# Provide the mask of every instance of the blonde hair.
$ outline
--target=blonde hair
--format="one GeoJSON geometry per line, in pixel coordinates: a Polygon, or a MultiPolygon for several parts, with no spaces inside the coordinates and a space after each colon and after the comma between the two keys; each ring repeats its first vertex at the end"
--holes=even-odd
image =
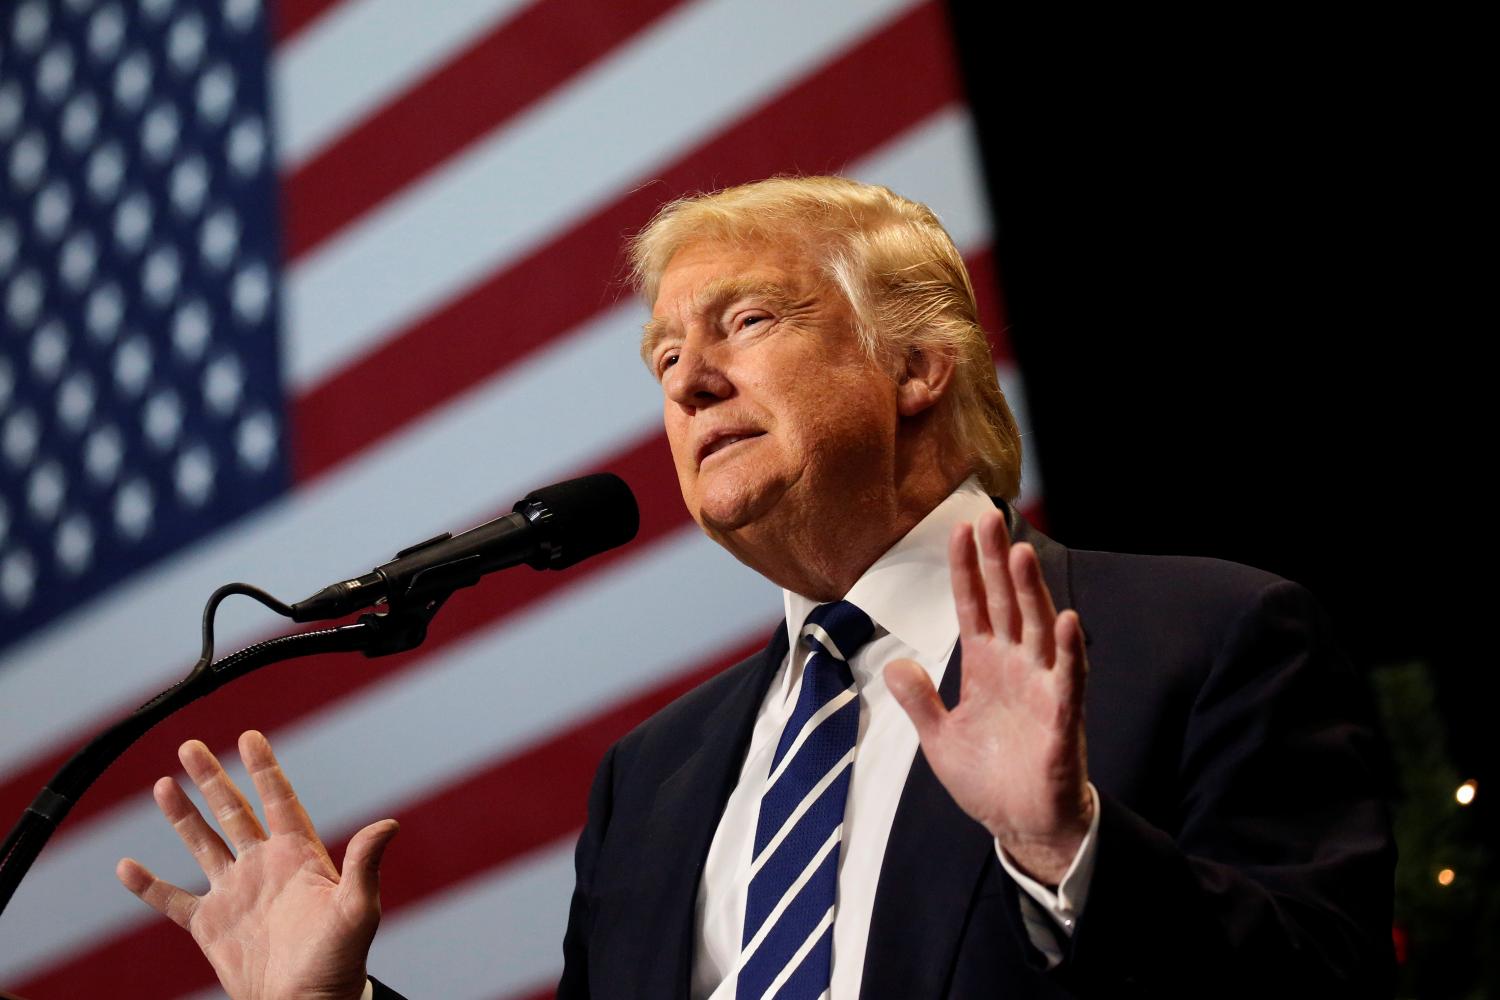
{"type": "Polygon", "coordinates": [[[989,342],[979,322],[973,287],[960,254],[932,211],[885,188],[836,177],[779,177],[668,202],[627,246],[634,285],[648,303],[654,305],[662,275],[675,252],[693,243],[718,242],[734,245],[786,245],[789,240],[800,242],[820,263],[824,276],[842,291],[851,306],[860,343],[870,359],[884,362],[904,358],[911,349],[937,352],[955,362],[955,377],[944,409],[950,440],[960,448],[988,493],[1012,500],[1019,493],[1021,445],[1017,424],[999,386],[989,342]]]}

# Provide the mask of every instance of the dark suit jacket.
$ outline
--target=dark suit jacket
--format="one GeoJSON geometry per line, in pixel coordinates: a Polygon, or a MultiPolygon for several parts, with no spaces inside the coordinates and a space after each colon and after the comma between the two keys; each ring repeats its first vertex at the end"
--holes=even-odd
{"type": "MultiPolygon", "coordinates": [[[[1222,561],[1070,551],[1011,516],[1016,537],[1036,545],[1056,605],[1077,608],[1086,631],[1090,664],[1086,708],[1089,769],[1102,801],[1098,853],[1089,898],[1060,967],[1049,972],[1022,925],[1017,888],[998,863],[989,834],[957,808],[918,752],[899,803],[877,887],[861,992],[863,998],[1130,996],[1388,996],[1393,848],[1359,681],[1332,645],[1326,625],[1303,588],[1262,572],[1222,561]]],[[[577,880],[565,943],[560,997],[686,998],[699,876],[720,815],[736,780],[762,698],[787,649],[784,626],[765,649],[679,699],[611,748],[598,770],[576,856],[577,880]]],[[[945,702],[955,703],[962,664],[956,651],[940,687],[945,702]]]]}

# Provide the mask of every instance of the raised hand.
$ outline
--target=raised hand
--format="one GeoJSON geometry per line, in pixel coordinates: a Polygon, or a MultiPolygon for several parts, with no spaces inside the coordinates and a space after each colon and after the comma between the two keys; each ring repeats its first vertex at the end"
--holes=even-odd
{"type": "Polygon", "coordinates": [[[894,661],[884,670],[888,686],[915,724],[923,751],[934,772],[961,808],[984,825],[1018,866],[1046,885],[1060,882],[1086,834],[1092,818],[1093,800],[1087,786],[1083,721],[1083,700],[1086,666],[1082,629],[1076,612],[1056,613],[1034,547],[1024,543],[1010,546],[1003,517],[997,512],[985,516],[976,527],[958,526],[950,538],[949,556],[962,648],[960,700],[951,711],[944,706],[925,671],[912,660],[894,661]]]}
{"type": "Polygon", "coordinates": [[[245,798],[207,747],[197,740],[182,744],[178,757],[203,795],[233,849],[215,833],[174,780],[164,777],[153,786],[156,802],[210,881],[208,893],[199,897],[161,880],[133,859],[121,860],[115,872],[126,888],[190,933],[213,966],[226,992],[235,1000],[358,1000],[366,982],[365,960],[379,920],[378,867],[383,851],[398,829],[394,820],[382,820],[358,831],[347,848],[342,876],[332,861],[264,736],[253,731],[242,734],[238,748],[265,809],[268,830],[263,830],[245,798]]]}

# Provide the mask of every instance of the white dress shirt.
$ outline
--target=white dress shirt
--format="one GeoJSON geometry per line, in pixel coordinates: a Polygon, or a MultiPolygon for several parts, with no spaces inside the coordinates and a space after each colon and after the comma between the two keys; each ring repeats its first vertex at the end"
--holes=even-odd
{"type": "MultiPolygon", "coordinates": [[[[872,639],[849,662],[859,692],[860,712],[853,772],[844,815],[833,934],[831,1000],[856,1000],[861,982],[868,932],[880,870],[896,809],[918,746],[917,732],[884,683],[883,666],[901,657],[918,661],[938,686],[959,637],[947,557],[947,541],[953,524],[976,521],[995,505],[971,477],[867,570],[844,597],[870,616],[877,626],[872,639]]],[[[798,641],[803,621],[818,603],[784,590],[784,603],[790,648],[761,705],[737,787],[732,792],[710,847],[697,899],[691,994],[693,1000],[734,999],[755,827],[774,749],[796,702],[806,652],[798,641]]],[[[1069,934],[1084,904],[1093,864],[1098,820],[1097,797],[1093,824],[1060,886],[1054,891],[1019,872],[995,845],[1002,864],[1026,893],[1022,898],[1029,936],[1053,965],[1061,958],[1056,934],[1069,934]]]]}

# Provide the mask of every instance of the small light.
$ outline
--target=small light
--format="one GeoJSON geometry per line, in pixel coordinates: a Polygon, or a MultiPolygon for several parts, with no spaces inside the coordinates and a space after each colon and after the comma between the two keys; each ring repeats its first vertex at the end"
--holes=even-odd
{"type": "Polygon", "coordinates": [[[1452,884],[1455,878],[1455,872],[1449,868],[1444,868],[1437,875],[1437,880],[1440,885],[1444,886],[1448,886],[1452,884]]]}
{"type": "Polygon", "coordinates": [[[1466,781],[1456,789],[1455,796],[1458,803],[1463,806],[1466,806],[1473,802],[1477,793],[1477,780],[1470,779],[1466,781]]]}

